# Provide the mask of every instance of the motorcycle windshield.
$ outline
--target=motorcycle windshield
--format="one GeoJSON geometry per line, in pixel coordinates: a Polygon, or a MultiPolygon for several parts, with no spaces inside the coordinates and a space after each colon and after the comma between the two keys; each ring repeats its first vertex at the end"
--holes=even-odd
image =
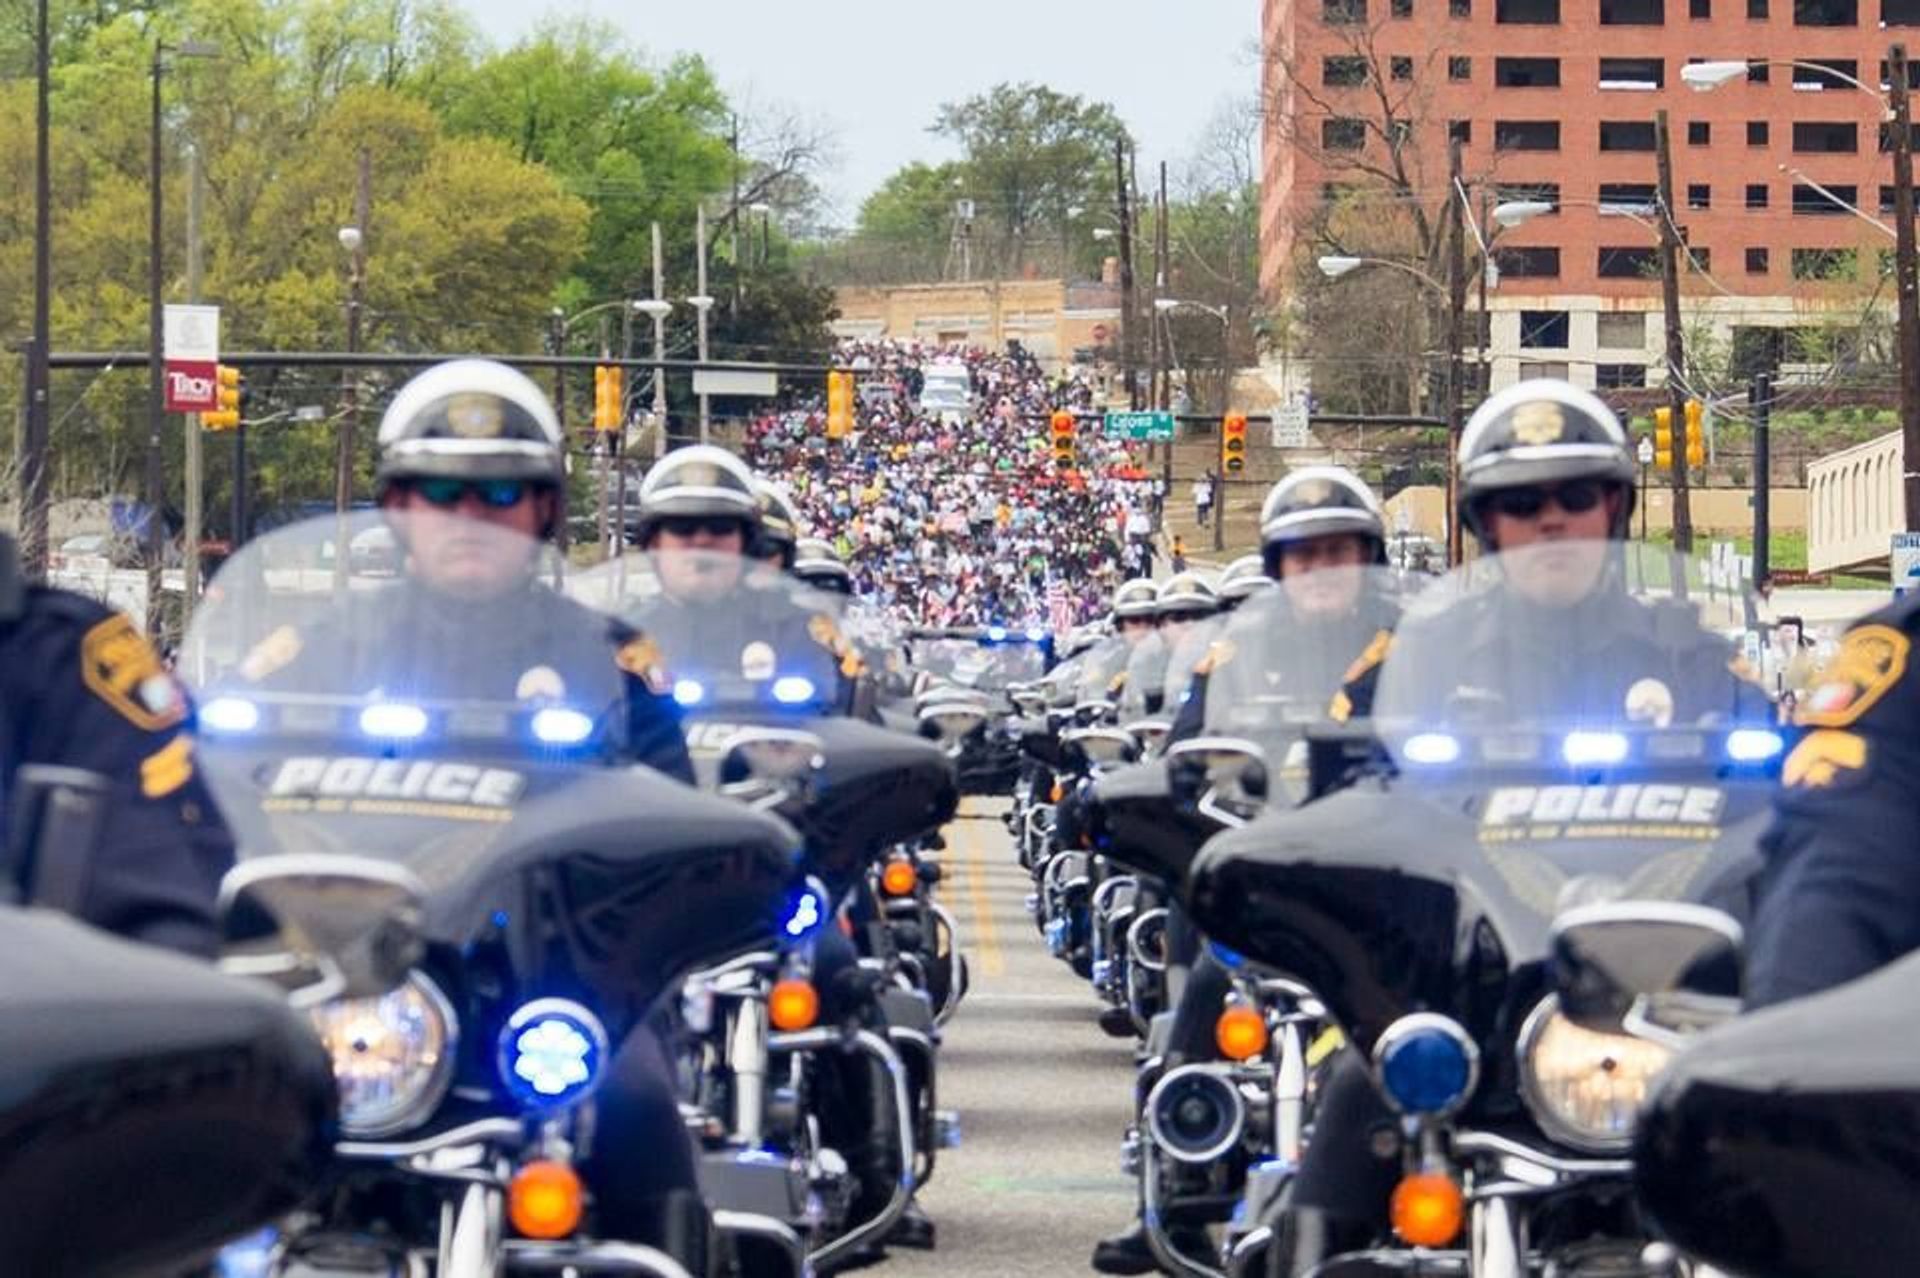
{"type": "Polygon", "coordinates": [[[1295,576],[1248,600],[1228,618],[1208,651],[1204,729],[1207,735],[1252,739],[1268,749],[1270,764],[1282,762],[1276,751],[1300,739],[1307,726],[1327,719],[1335,697],[1368,650],[1394,628],[1402,604],[1398,578],[1384,567],[1355,566],[1323,569],[1295,576]]]}
{"type": "Polygon", "coordinates": [[[1668,770],[1762,761],[1780,746],[1771,732],[1771,703],[1745,673],[1736,643],[1754,616],[1744,592],[1712,571],[1712,566],[1644,546],[1603,541],[1560,541],[1478,558],[1429,588],[1409,607],[1384,659],[1372,708],[1373,726],[1404,774],[1417,778],[1445,771],[1457,782],[1476,773],[1641,768],[1668,770]]]}
{"type": "Polygon", "coordinates": [[[793,870],[792,834],[776,822],[701,794],[650,768],[627,766],[629,688],[652,670],[650,655],[618,620],[569,600],[553,586],[561,564],[548,547],[492,518],[428,508],[315,519],[257,538],[221,567],[190,623],[177,668],[197,696],[203,769],[246,857],[276,852],[360,854],[402,863],[427,886],[430,936],[457,944],[522,915],[520,894],[539,875],[580,907],[580,943],[628,970],[617,984],[650,987],[695,953],[771,932],[793,870]],[[710,927],[710,939],[661,927],[656,899],[710,927]],[[365,545],[380,528],[401,552],[377,557],[336,556],[333,547],[365,545]],[[627,940],[587,934],[605,926],[627,940]]]}
{"type": "Polygon", "coordinates": [[[947,637],[917,641],[914,646],[914,666],[941,681],[980,691],[1002,692],[1011,685],[1040,679],[1046,672],[1044,632],[987,632],[978,637],[947,637]]]}
{"type": "Polygon", "coordinates": [[[730,553],[688,549],[633,553],[576,575],[569,584],[569,596],[597,610],[614,615],[643,634],[659,676],[685,711],[703,716],[720,713],[743,719],[808,717],[845,712],[852,682],[865,668],[844,624],[847,597],[815,589],[776,567],[730,553]]]}
{"type": "Polygon", "coordinates": [[[1185,624],[1175,635],[1170,648],[1163,694],[1167,714],[1177,713],[1178,707],[1187,699],[1192,685],[1194,669],[1204,656],[1214,639],[1218,637],[1226,618],[1216,616],[1185,624]]]}
{"type": "Polygon", "coordinates": [[[1107,700],[1112,697],[1119,677],[1124,674],[1132,654],[1133,645],[1126,639],[1116,636],[1104,641],[1085,655],[1080,668],[1076,690],[1076,699],[1083,702],[1107,700]]]}

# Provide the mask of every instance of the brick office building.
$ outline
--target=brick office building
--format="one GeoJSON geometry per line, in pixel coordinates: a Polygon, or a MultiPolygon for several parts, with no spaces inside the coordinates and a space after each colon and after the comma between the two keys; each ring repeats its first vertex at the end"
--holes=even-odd
{"type": "MultiPolygon", "coordinates": [[[[1836,324],[1877,304],[1892,307],[1892,287],[1874,288],[1891,239],[1801,179],[1891,223],[1891,163],[1883,142],[1881,101],[1821,69],[1881,85],[1887,45],[1908,35],[1909,55],[1920,55],[1920,0],[1264,0],[1266,118],[1261,235],[1263,287],[1276,302],[1291,289],[1314,209],[1337,189],[1368,185],[1352,161],[1383,159],[1387,101],[1409,131],[1409,184],[1431,213],[1442,203],[1449,132],[1464,139],[1464,172],[1478,206],[1502,199],[1544,198],[1558,209],[1500,234],[1493,249],[1501,280],[1487,302],[1493,385],[1544,372],[1603,387],[1661,383],[1662,349],[1655,204],[1654,112],[1669,113],[1677,216],[1701,267],[1682,276],[1689,318],[1709,320],[1743,360],[1768,349],[1791,366],[1798,343],[1789,330],[1836,324]],[[1687,62],[1749,60],[1748,73],[1710,92],[1695,92],[1681,77],[1687,62]]],[[[1344,252],[1367,254],[1365,223],[1344,233],[1344,252]]]]}

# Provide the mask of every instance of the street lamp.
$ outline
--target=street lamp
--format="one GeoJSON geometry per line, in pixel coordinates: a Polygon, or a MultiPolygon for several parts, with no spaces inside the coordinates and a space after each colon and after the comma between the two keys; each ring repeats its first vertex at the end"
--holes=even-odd
{"type": "MultiPolygon", "coordinates": [[[[709,312],[715,304],[715,298],[705,294],[697,294],[687,298],[686,302],[696,310],[697,320],[697,355],[703,371],[709,356],[709,312]]],[[[699,407],[699,439],[702,444],[708,443],[710,434],[710,397],[704,390],[698,395],[699,407]]]]}
{"type": "MultiPolygon", "coordinates": [[[[1902,43],[1889,46],[1887,62],[1888,83],[1884,92],[1851,75],[1825,65],[1792,59],[1718,60],[1689,64],[1681,69],[1682,81],[1697,91],[1712,91],[1744,75],[1751,65],[1787,66],[1817,71],[1821,76],[1849,84],[1882,104],[1882,122],[1891,126],[1895,211],[1897,317],[1900,355],[1900,406],[1902,429],[1904,520],[1907,530],[1920,529],[1920,245],[1916,244],[1911,110],[1906,52],[1902,43]]],[[[1853,207],[1803,178],[1843,207],[1853,207]]]]}
{"type": "Polygon", "coordinates": [[[1648,469],[1655,457],[1655,449],[1651,439],[1642,435],[1637,446],[1636,454],[1640,470],[1640,495],[1639,502],[1641,514],[1641,542],[1646,542],[1648,538],[1648,496],[1647,489],[1648,469]]]}
{"type": "Polygon", "coordinates": [[[218,46],[205,41],[185,40],[173,45],[156,41],[150,65],[151,89],[149,156],[149,371],[148,438],[145,470],[148,517],[147,562],[147,633],[157,636],[160,617],[161,575],[164,546],[162,515],[164,488],[162,437],[164,430],[164,306],[162,298],[163,252],[162,83],[170,55],[183,58],[209,58],[218,56],[218,46]]]}
{"type": "MultiPolygon", "coordinates": [[[[655,435],[653,443],[653,455],[656,463],[665,455],[667,440],[667,407],[665,391],[665,370],[663,364],[656,363],[653,373],[653,401],[652,412],[655,423],[655,435]]],[[[653,353],[656,361],[664,359],[664,323],[673,308],[671,303],[661,298],[648,298],[634,301],[634,309],[651,319],[653,331],[653,353]]]]}

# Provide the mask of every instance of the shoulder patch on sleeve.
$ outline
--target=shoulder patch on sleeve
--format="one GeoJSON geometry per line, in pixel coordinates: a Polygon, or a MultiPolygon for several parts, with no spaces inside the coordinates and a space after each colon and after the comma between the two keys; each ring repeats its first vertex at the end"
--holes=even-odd
{"type": "Polygon", "coordinates": [[[192,750],[193,738],[183,734],[158,751],[141,761],[139,768],[142,794],[149,799],[163,798],[184,786],[193,776],[192,750]]]}
{"type": "Polygon", "coordinates": [[[620,670],[641,680],[654,695],[664,695],[669,691],[670,683],[663,665],[661,650],[652,639],[643,635],[630,638],[618,648],[615,655],[615,664],[620,670]]]}
{"type": "Polygon", "coordinates": [[[1347,722],[1351,719],[1353,708],[1351,699],[1347,691],[1343,690],[1336,693],[1329,707],[1328,714],[1333,721],[1343,723],[1347,722]]]}
{"type": "Polygon", "coordinates": [[[181,723],[186,715],[186,701],[176,682],[163,666],[153,649],[127,616],[116,614],[96,624],[81,640],[81,672],[84,685],[121,716],[145,731],[159,731],[181,723]]]}
{"type": "Polygon", "coordinates": [[[1783,765],[1782,780],[1788,789],[1817,789],[1834,788],[1864,776],[1868,754],[1868,744],[1864,738],[1854,733],[1831,729],[1812,732],[1797,745],[1783,765]]]}
{"type": "Polygon", "coordinates": [[[1855,722],[1904,676],[1912,641],[1901,631],[1883,624],[1862,625],[1847,632],[1835,657],[1816,679],[1815,685],[1801,704],[1797,722],[1807,726],[1843,728],[1855,722]]]}
{"type": "Polygon", "coordinates": [[[1345,673],[1342,679],[1343,684],[1352,682],[1383,661],[1391,645],[1392,635],[1390,631],[1383,629],[1377,632],[1366,648],[1345,673]]]}
{"type": "Polygon", "coordinates": [[[1223,638],[1214,641],[1210,644],[1205,654],[1192,670],[1195,675],[1208,675],[1231,661],[1236,651],[1236,644],[1231,640],[1223,638]]]}

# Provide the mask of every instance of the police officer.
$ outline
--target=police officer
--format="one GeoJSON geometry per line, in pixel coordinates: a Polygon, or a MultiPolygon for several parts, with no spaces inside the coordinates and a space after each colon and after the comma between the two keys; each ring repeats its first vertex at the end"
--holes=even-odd
{"type": "MultiPolygon", "coordinates": [[[[1444,702],[1462,688],[1502,688],[1516,713],[1628,718],[1638,713],[1626,695],[1637,682],[1654,680],[1674,700],[1661,717],[1682,723],[1708,716],[1763,719],[1769,713],[1759,689],[1734,673],[1727,643],[1702,629],[1691,606],[1649,603],[1630,593],[1625,542],[1635,501],[1635,456],[1617,417],[1595,395],[1556,379],[1539,379],[1512,385],[1486,400],[1467,423],[1459,449],[1460,519],[1488,555],[1499,553],[1499,588],[1465,592],[1431,619],[1436,630],[1417,632],[1423,658],[1432,667],[1420,690],[1433,704],[1398,708],[1404,713],[1440,715],[1444,702]],[[1513,661],[1514,645],[1549,643],[1562,655],[1554,662],[1513,661]],[[1516,687],[1517,680],[1531,677],[1536,686],[1516,687]]],[[[1349,686],[1346,707],[1355,718],[1370,713],[1383,644],[1349,686]]]]}
{"type": "Polygon", "coordinates": [[[1160,584],[1156,598],[1155,629],[1133,648],[1126,667],[1126,679],[1122,690],[1120,712],[1123,723],[1162,712],[1166,704],[1165,691],[1174,649],[1194,627],[1215,613],[1219,603],[1211,585],[1200,573],[1188,571],[1175,574],[1160,584]]]}
{"type": "MultiPolygon", "coordinates": [[[[1294,608],[1303,615],[1328,614],[1354,625],[1353,659],[1358,659],[1381,631],[1391,628],[1393,617],[1377,598],[1319,598],[1338,578],[1330,575],[1315,581],[1311,575],[1322,569],[1358,568],[1385,564],[1385,522],[1378,499],[1360,477],[1339,466],[1311,466],[1294,470],[1271,488],[1262,506],[1260,565],[1264,579],[1301,595],[1294,608]]],[[[1170,743],[1200,735],[1206,720],[1206,694],[1215,664],[1235,651],[1224,643],[1204,658],[1192,673],[1188,692],[1169,734],[1170,743]]],[[[1326,670],[1322,679],[1307,671],[1290,672],[1321,688],[1337,688],[1346,670],[1326,670]]],[[[1310,651],[1332,655],[1339,646],[1315,643],[1310,651]]],[[[1361,579],[1343,574],[1357,588],[1361,579]]],[[[1231,623],[1221,631],[1223,638],[1231,629],[1231,623]]],[[[1249,574],[1238,580],[1254,582],[1249,574]]],[[[1252,584],[1238,589],[1257,590],[1252,584]]]]}
{"type": "MultiPolygon", "coordinates": [[[[440,363],[407,383],[389,404],[379,430],[378,496],[381,509],[406,553],[407,570],[417,590],[349,605],[304,635],[273,635],[243,664],[243,673],[270,686],[373,689],[519,699],[528,689],[592,706],[615,705],[611,746],[620,755],[691,783],[693,776],[676,707],[667,695],[651,639],[559,594],[539,579],[540,549],[565,519],[563,436],[551,406],[534,382],[505,365],[482,359],[440,363]]],[[[691,1265],[702,1262],[707,1225],[689,1140],[674,1089],[672,1067],[657,1034],[643,1024],[620,1045],[603,1091],[587,1175],[610,1233],[666,1247],[691,1265]]]]}
{"type": "Polygon", "coordinates": [[[1077,694],[1081,702],[1115,701],[1124,688],[1126,669],[1133,651],[1157,630],[1159,622],[1158,586],[1149,578],[1131,578],[1116,589],[1111,599],[1110,616],[1113,634],[1085,657],[1082,663],[1077,694]]]}
{"type": "Polygon", "coordinates": [[[235,859],[232,841],[196,769],[186,698],[131,620],[79,595],[24,583],[12,539],[0,534],[0,847],[4,847],[8,880],[16,891],[122,937],[210,958],[220,939],[214,910],[220,881],[235,859]],[[17,790],[21,768],[36,765],[83,769],[104,777],[108,787],[103,824],[89,848],[16,846],[29,838],[25,796],[17,790]],[[58,863],[32,864],[40,850],[64,858],[58,863]]]}
{"type": "Polygon", "coordinates": [[[796,547],[795,560],[791,567],[792,574],[816,589],[844,596],[853,596],[854,586],[852,574],[829,542],[816,538],[802,538],[796,547]]]}
{"type": "Polygon", "coordinates": [[[794,568],[797,544],[804,524],[797,507],[789,494],[782,486],[767,478],[755,474],[752,478],[752,486],[757,500],[758,516],[749,552],[754,557],[789,572],[794,568]]]}
{"type": "MultiPolygon", "coordinates": [[[[1540,378],[1505,388],[1478,406],[1463,432],[1459,453],[1460,517],[1488,554],[1499,553],[1497,587],[1463,593],[1400,628],[1390,642],[1372,646],[1335,705],[1337,714],[1372,714],[1381,663],[1394,650],[1417,650],[1425,706],[1394,707],[1401,714],[1441,716],[1459,689],[1505,689],[1512,714],[1627,719],[1629,690],[1641,680],[1660,679],[1673,699],[1670,716],[1681,723],[1712,714],[1765,719],[1764,696],[1733,673],[1728,644],[1703,630],[1686,605],[1648,605],[1627,593],[1621,542],[1627,537],[1634,500],[1635,455],[1615,415],[1593,394],[1560,381],[1540,378]],[[1553,645],[1554,661],[1516,659],[1515,643],[1553,645]],[[1518,687],[1535,672],[1547,670],[1552,681],[1518,687]]],[[[1389,1130],[1394,1122],[1355,1052],[1338,1053],[1323,1090],[1320,1113],[1275,1244],[1276,1275],[1308,1274],[1329,1255],[1366,1244],[1382,1230],[1399,1159],[1376,1157],[1367,1133],[1389,1130]]]]}
{"type": "Polygon", "coordinates": [[[1920,948],[1920,858],[1914,847],[1915,818],[1920,809],[1920,681],[1910,666],[1914,635],[1920,631],[1920,596],[1909,596],[1854,623],[1798,708],[1795,721],[1806,731],[1786,761],[1773,822],[1762,843],[1767,865],[1748,947],[1747,1002],[1755,1008],[1809,995],[1855,979],[1920,948]]]}

